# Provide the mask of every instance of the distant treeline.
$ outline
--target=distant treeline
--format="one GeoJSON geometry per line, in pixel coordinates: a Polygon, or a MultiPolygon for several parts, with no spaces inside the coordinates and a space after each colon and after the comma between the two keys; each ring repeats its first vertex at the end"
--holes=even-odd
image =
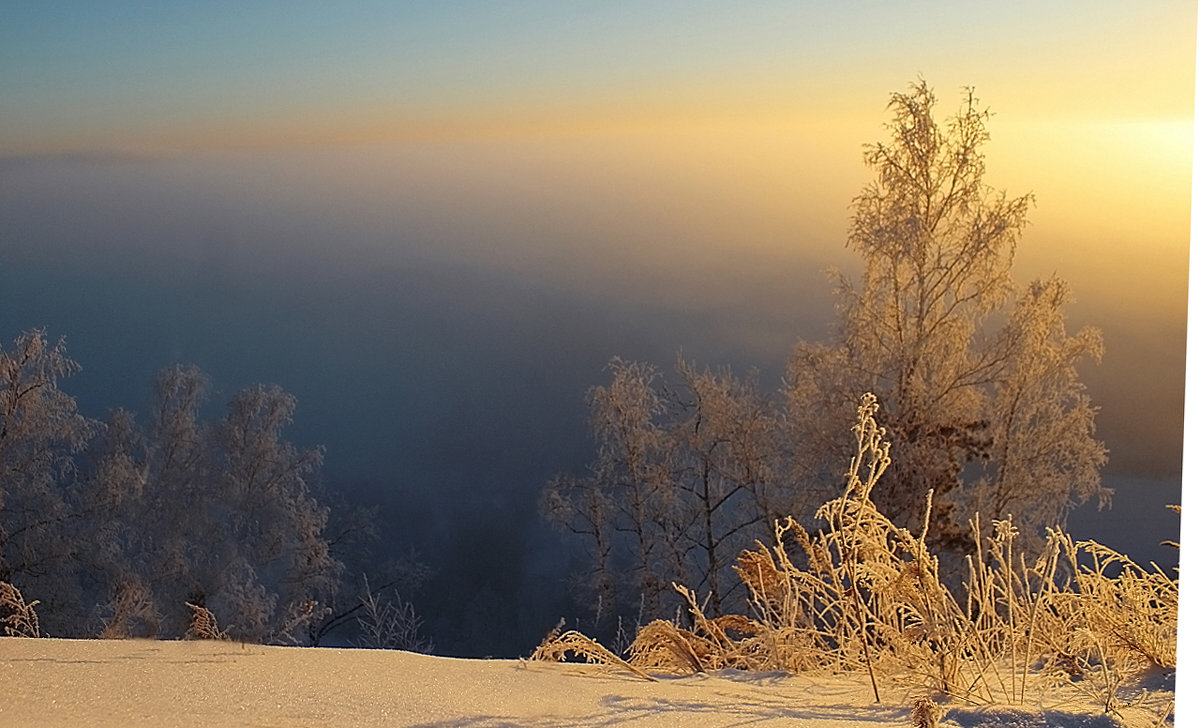
{"type": "Polygon", "coordinates": [[[234,394],[218,421],[206,423],[200,414],[212,388],[204,374],[194,367],[178,366],[163,370],[155,380],[152,408],[144,423],[122,408],[100,421],[83,416],[58,382],[81,368],[66,355],[64,342],[51,343],[41,329],[20,334],[9,350],[0,349],[0,582],[16,585],[29,601],[36,600],[41,633],[64,637],[184,637],[194,625],[195,614],[206,613],[217,620],[220,635],[251,641],[317,645],[333,629],[373,646],[420,646],[419,621],[399,595],[421,579],[419,567],[394,569],[390,575],[376,574],[376,587],[345,566],[374,534],[370,513],[345,507],[335,513],[313,493],[323,454],[320,449],[299,450],[282,437],[295,411],[295,399],[277,386],[252,386],[234,394]]]}

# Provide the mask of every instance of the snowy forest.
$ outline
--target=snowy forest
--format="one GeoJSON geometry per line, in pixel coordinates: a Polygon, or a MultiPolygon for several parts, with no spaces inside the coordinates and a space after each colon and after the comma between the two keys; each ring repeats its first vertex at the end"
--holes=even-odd
{"type": "MultiPolygon", "coordinates": [[[[1176,579],[1112,554],[1080,567],[1080,546],[1057,528],[1074,508],[1105,506],[1109,494],[1100,477],[1108,453],[1095,434],[1095,408],[1078,373],[1082,362],[1099,362],[1104,348],[1099,330],[1067,325],[1070,287],[1055,275],[1019,284],[1011,268],[1035,198],[991,188],[984,173],[989,111],[968,88],[952,116],[941,120],[933,90],[923,80],[890,97],[887,139],[865,146],[864,161],[873,178],[852,201],[847,246],[862,259],[861,276],[830,272],[836,303],[828,340],[797,342],[778,387],[680,356],[673,370],[614,357],[606,381],[586,393],[596,451],[586,471],[558,475],[541,490],[540,514],[559,531],[572,559],[571,597],[590,634],[553,632],[537,651],[555,658],[569,651],[623,663],[626,650],[650,666],[868,669],[888,662],[937,664],[925,677],[946,694],[983,701],[986,690],[1017,692],[1016,678],[974,678],[965,667],[968,655],[1007,655],[1028,672],[1053,649],[1063,653],[1054,670],[1096,677],[1106,710],[1117,703],[1116,680],[1147,664],[1173,668],[1176,579]],[[1051,616],[1073,635],[1091,629],[1109,636],[1086,642],[1048,642],[1051,616]]],[[[418,558],[401,558],[381,567],[370,548],[380,523],[370,510],[348,504],[320,480],[322,450],[295,448],[286,437],[298,401],[278,386],[249,386],[214,408],[211,383],[198,368],[181,364],[159,373],[148,413],[119,409],[98,420],[78,411],[69,382],[81,366],[52,332],[33,327],[0,350],[0,613],[7,633],[64,637],[223,637],[257,643],[431,649],[409,597],[427,575],[418,558]]]]}
{"type": "Polygon", "coordinates": [[[345,510],[334,517],[309,482],[323,459],[320,450],[299,451],[281,436],[292,417],[296,400],[278,387],[258,386],[236,392],[217,421],[203,419],[211,384],[197,368],[180,366],[163,371],[154,383],[153,409],[145,426],[127,410],[117,410],[102,422],[84,417],[58,383],[79,368],[60,343],[49,342],[42,330],[23,333],[0,358],[4,381],[0,465],[3,485],[0,580],[19,588],[6,599],[10,620],[27,613],[21,594],[36,595],[37,629],[25,620],[23,630],[63,637],[137,637],[182,638],[195,628],[197,615],[225,626],[214,633],[252,642],[317,645],[329,630],[350,619],[362,617],[361,645],[419,649],[416,618],[407,604],[382,595],[406,582],[404,573],[372,590],[367,574],[348,575],[349,549],[369,538],[373,525],[366,512],[345,510]]]}

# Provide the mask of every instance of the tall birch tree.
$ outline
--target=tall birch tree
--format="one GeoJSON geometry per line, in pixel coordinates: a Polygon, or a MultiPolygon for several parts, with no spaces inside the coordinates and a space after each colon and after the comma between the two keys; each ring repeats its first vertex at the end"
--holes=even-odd
{"type": "Polygon", "coordinates": [[[890,100],[889,140],[867,145],[863,158],[875,177],[853,201],[848,245],[862,256],[864,267],[858,283],[836,273],[837,331],[829,343],[800,342],[790,360],[786,387],[796,483],[833,492],[842,482],[856,400],[865,391],[876,393],[881,406],[878,418],[893,443],[891,467],[873,493],[879,508],[895,521],[915,527],[929,489],[935,493],[932,539],[951,549],[965,546],[968,517],[977,510],[985,520],[1012,515],[1025,534],[1037,538],[1041,527],[1064,518],[1069,508],[1092,498],[1106,498],[1099,474],[1107,453],[1094,436],[1094,409],[1077,374],[1078,363],[1102,356],[1101,333],[1089,326],[1069,335],[1063,307],[1071,300],[1068,286],[1058,278],[1034,281],[1017,294],[1011,273],[1015,250],[1034,202],[1032,194],[1010,197],[984,183],[988,111],[968,89],[958,112],[943,124],[936,123],[934,93],[922,80],[890,100]]]}

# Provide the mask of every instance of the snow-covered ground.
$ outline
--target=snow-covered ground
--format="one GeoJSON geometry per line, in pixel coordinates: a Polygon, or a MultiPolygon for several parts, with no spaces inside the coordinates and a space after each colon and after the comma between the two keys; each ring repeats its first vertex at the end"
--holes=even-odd
{"type": "MultiPolygon", "coordinates": [[[[649,682],[604,666],[537,663],[512,660],[461,660],[400,652],[270,647],[224,642],[112,641],[0,638],[0,726],[340,726],[419,726],[449,728],[584,726],[787,726],[791,728],[910,726],[911,692],[885,685],[881,703],[875,704],[865,675],[819,676],[725,672],[649,682]]],[[[951,707],[939,725],[978,728],[1096,728],[1122,725],[1153,726],[1170,704],[1172,692],[1151,690],[1141,707],[1126,710],[1122,722],[1068,695],[1057,696],[1041,710],[994,707],[951,707]]]]}

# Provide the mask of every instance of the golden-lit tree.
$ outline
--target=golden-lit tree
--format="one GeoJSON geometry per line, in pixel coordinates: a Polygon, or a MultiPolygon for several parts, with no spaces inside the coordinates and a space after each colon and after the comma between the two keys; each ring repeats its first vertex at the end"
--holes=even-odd
{"type": "Polygon", "coordinates": [[[914,526],[928,490],[935,492],[934,542],[962,548],[970,513],[997,520],[1011,513],[1026,534],[1037,538],[1042,526],[1061,520],[1071,506],[1106,494],[1098,475],[1107,453],[1094,436],[1094,409],[1077,375],[1076,366],[1084,358],[1100,359],[1101,335],[1091,326],[1069,336],[1062,311],[1070,297],[1066,284],[1056,278],[1033,282],[1017,297],[1010,272],[1015,249],[1034,199],[1029,194],[1013,198],[984,184],[988,112],[969,89],[957,114],[940,126],[934,118],[935,96],[923,80],[891,98],[890,140],[866,146],[864,158],[875,177],[854,200],[848,245],[863,257],[864,270],[858,283],[836,275],[838,329],[831,343],[800,342],[789,364],[786,390],[794,458],[793,480],[802,487],[835,491],[850,457],[843,434],[852,426],[856,398],[866,391],[876,392],[882,408],[878,419],[896,444],[894,464],[874,492],[880,509],[900,524],[914,526]]]}

